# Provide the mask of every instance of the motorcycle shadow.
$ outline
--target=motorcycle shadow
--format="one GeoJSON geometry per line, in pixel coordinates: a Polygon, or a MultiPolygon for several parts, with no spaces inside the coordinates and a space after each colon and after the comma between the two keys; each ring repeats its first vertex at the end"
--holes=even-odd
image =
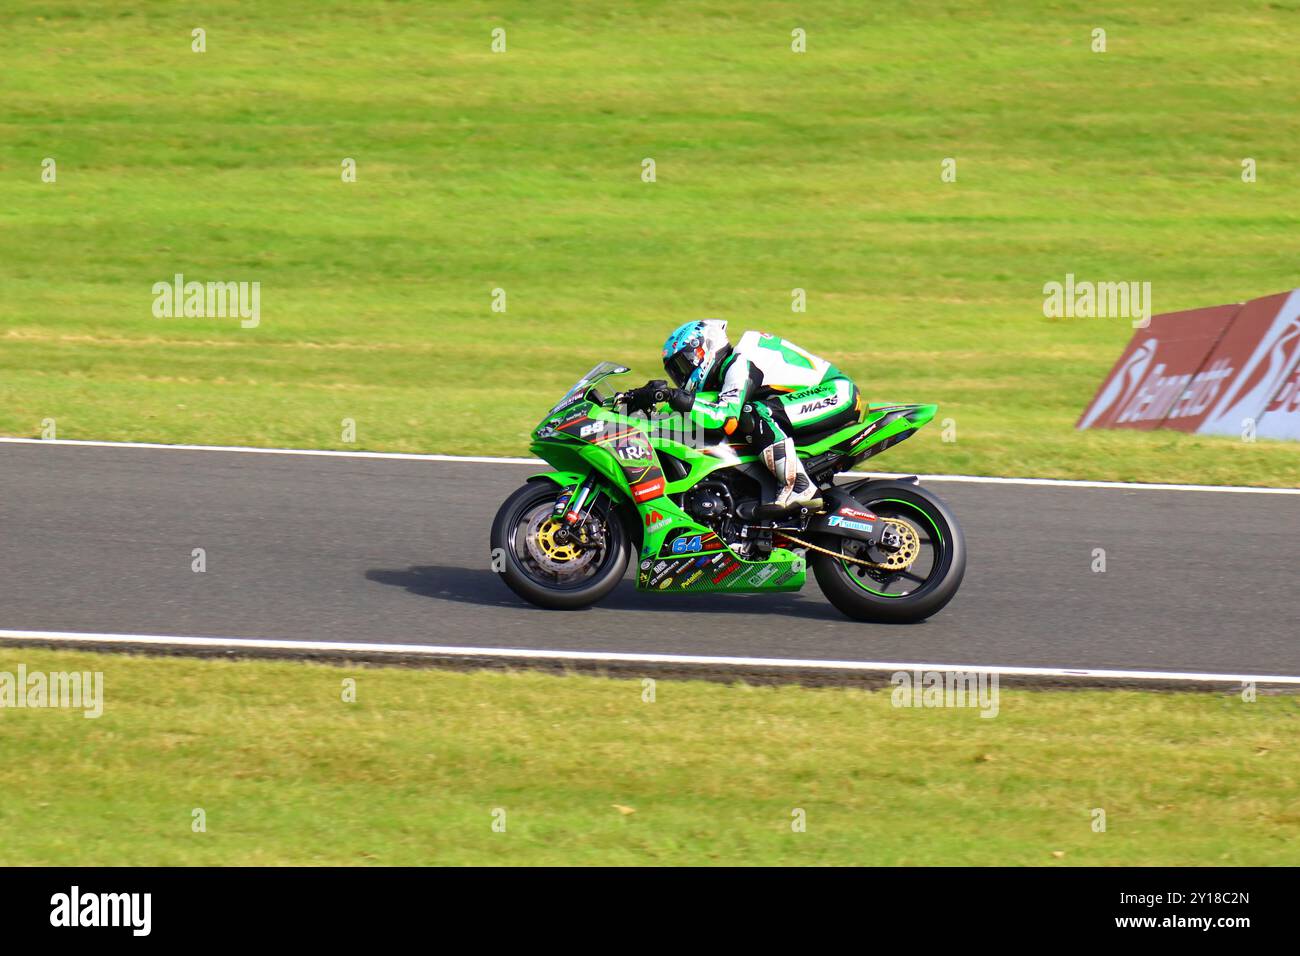
{"type": "MultiPolygon", "coordinates": [[[[592,607],[611,610],[722,614],[779,614],[819,620],[844,621],[843,616],[828,604],[815,600],[799,600],[796,594],[655,594],[637,591],[630,575],[608,596],[592,607]]],[[[420,596],[490,607],[511,607],[549,613],[574,613],[547,611],[529,604],[509,591],[496,573],[488,569],[474,569],[450,566],[413,566],[406,569],[373,569],[366,572],[365,579],[378,583],[404,588],[409,592],[420,596]]]]}

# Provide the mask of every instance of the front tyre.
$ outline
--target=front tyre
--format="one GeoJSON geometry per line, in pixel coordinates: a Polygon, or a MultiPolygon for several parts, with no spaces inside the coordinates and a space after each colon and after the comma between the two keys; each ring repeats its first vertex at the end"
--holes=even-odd
{"type": "Polygon", "coordinates": [[[873,552],[862,541],[825,535],[818,544],[836,552],[836,556],[814,553],[810,555],[817,581],[829,601],[848,617],[866,622],[912,623],[936,614],[955,596],[964,574],[966,557],[963,535],[954,515],[940,499],[909,483],[885,481],[870,483],[854,491],[853,496],[865,509],[890,522],[905,543],[891,555],[873,552]]]}
{"type": "Polygon", "coordinates": [[[616,587],[625,573],[630,555],[630,539],[611,502],[606,496],[594,507],[578,538],[570,537],[567,528],[550,516],[562,490],[549,481],[528,483],[510,496],[498,510],[489,536],[494,568],[499,568],[506,585],[523,599],[542,608],[564,610],[583,608],[600,600],[616,587]]]}

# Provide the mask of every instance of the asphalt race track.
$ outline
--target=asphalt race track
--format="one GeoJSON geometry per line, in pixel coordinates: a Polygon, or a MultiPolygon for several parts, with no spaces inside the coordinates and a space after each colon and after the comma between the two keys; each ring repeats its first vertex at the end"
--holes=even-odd
{"type": "Polygon", "coordinates": [[[956,662],[1011,666],[1172,670],[1300,676],[1300,621],[1296,577],[1300,564],[1300,496],[930,482],[962,520],[971,559],[957,599],[935,618],[911,627],[851,623],[825,601],[813,581],[800,595],[669,596],[635,593],[630,577],[603,605],[580,612],[547,612],[521,603],[490,570],[486,535],[498,504],[540,466],[529,465],[37,444],[0,444],[0,629],[267,638],[839,660],[956,662]],[[206,551],[206,572],[191,571],[195,547],[206,551]],[[1105,549],[1106,572],[1092,572],[1095,548],[1105,549]]]}

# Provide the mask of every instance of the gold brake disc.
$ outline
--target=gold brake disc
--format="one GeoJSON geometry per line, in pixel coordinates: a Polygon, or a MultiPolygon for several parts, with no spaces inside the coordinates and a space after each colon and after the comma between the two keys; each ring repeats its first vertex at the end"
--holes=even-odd
{"type": "Polygon", "coordinates": [[[571,561],[577,558],[579,554],[579,549],[573,542],[561,543],[556,540],[556,533],[563,525],[554,518],[550,518],[539,527],[536,532],[536,540],[542,552],[548,560],[560,563],[571,561]]]}
{"type": "Polygon", "coordinates": [[[524,542],[528,555],[544,571],[566,578],[581,574],[602,552],[600,548],[591,546],[591,535],[586,526],[579,531],[577,540],[565,541],[559,533],[564,526],[561,521],[553,517],[549,507],[541,507],[536,510],[529,521],[524,536],[524,542]]]}

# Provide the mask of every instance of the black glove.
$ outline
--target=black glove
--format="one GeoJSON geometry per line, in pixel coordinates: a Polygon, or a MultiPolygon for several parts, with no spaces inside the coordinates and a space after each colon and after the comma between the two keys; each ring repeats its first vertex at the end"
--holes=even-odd
{"type": "Polygon", "coordinates": [[[653,380],[642,386],[624,393],[624,402],[629,410],[651,410],[660,404],[668,400],[672,392],[677,391],[669,387],[665,380],[653,380]]]}

